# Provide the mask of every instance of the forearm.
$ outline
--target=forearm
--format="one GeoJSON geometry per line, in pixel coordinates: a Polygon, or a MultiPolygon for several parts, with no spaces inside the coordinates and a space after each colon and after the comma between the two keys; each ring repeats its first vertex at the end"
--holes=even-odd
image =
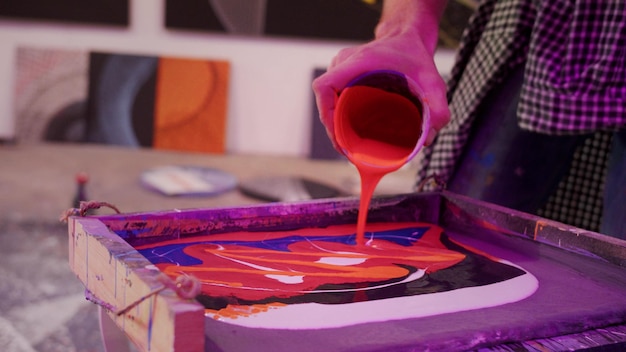
{"type": "Polygon", "coordinates": [[[447,0],[385,0],[380,21],[375,30],[375,35],[377,39],[392,36],[417,36],[422,40],[426,48],[433,54],[437,45],[439,22],[445,8],[447,4],[447,0]]]}

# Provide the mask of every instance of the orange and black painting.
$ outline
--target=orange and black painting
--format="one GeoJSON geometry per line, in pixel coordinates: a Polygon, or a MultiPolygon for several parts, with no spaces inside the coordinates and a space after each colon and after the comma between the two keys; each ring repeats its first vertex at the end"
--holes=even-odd
{"type": "Polygon", "coordinates": [[[216,153],[224,153],[225,143],[229,65],[228,61],[130,55],[103,53],[92,53],[90,59],[86,138],[87,142],[149,147],[174,150],[216,153]]]}
{"type": "Polygon", "coordinates": [[[228,91],[230,65],[228,61],[100,52],[73,51],[33,48],[19,48],[16,55],[17,63],[15,93],[16,138],[18,143],[36,143],[41,141],[110,144],[123,146],[214,153],[223,153],[225,149],[228,91]]]}

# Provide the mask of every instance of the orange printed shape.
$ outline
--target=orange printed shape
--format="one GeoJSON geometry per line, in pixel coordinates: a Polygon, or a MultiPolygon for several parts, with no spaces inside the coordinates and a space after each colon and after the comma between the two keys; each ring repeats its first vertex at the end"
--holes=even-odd
{"type": "Polygon", "coordinates": [[[213,153],[225,153],[225,144],[228,82],[229,76],[229,63],[225,61],[213,61],[172,58],[160,58],[157,73],[157,81],[155,99],[154,148],[213,153]]]}

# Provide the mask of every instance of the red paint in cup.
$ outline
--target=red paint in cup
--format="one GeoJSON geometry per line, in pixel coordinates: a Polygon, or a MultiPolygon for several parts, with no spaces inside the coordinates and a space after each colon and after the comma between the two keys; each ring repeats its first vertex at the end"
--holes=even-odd
{"type": "Polygon", "coordinates": [[[365,244],[364,231],[368,207],[375,188],[382,177],[388,173],[399,169],[416,155],[424,144],[426,136],[424,132],[429,130],[429,113],[427,105],[422,103],[421,95],[416,85],[401,73],[390,71],[373,71],[358,77],[354,80],[341,92],[337,101],[334,118],[335,137],[338,145],[346,156],[358,169],[361,179],[361,201],[357,226],[357,244],[365,244]]]}

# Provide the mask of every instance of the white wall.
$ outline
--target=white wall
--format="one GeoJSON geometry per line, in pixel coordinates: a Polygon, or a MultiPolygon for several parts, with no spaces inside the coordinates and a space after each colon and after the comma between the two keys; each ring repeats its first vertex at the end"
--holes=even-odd
{"type": "MultiPolygon", "coordinates": [[[[96,50],[136,54],[168,55],[228,60],[231,64],[231,74],[228,113],[227,151],[231,153],[264,153],[302,156],[308,154],[310,119],[313,101],[310,85],[313,69],[326,66],[338,50],[356,43],[272,38],[247,38],[216,34],[167,31],[163,25],[164,0],[131,0],[131,19],[129,28],[122,29],[37,22],[0,20],[0,138],[12,138],[14,132],[13,111],[13,95],[14,51],[20,46],[67,49],[96,50]]],[[[437,63],[442,72],[448,72],[452,59],[452,53],[438,52],[437,63]]]]}

